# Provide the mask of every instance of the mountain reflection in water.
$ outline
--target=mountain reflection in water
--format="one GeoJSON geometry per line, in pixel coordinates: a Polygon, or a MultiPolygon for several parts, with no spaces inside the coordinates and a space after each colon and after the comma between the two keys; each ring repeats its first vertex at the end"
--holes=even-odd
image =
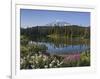
{"type": "Polygon", "coordinates": [[[59,55],[67,54],[71,53],[69,54],[74,53],[80,53],[90,49],[90,44],[89,46],[90,41],[86,39],[82,39],[82,40],[79,38],[73,39],[59,38],[54,39],[52,38],[37,38],[39,39],[34,38],[36,39],[31,39],[33,40],[28,42],[31,44],[33,43],[34,44],[40,44],[41,46],[41,44],[45,45],[48,49],[46,51],[47,53],[59,55]]]}

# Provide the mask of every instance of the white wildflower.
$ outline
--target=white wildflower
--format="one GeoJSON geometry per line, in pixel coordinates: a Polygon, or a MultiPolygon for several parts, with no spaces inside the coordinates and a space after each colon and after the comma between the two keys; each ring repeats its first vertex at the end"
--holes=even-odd
{"type": "Polygon", "coordinates": [[[35,68],[35,66],[33,65],[30,66],[33,68],[35,68]]]}
{"type": "Polygon", "coordinates": [[[51,64],[55,63],[55,61],[54,59],[51,63],[53,63],[51,64]]]}
{"type": "Polygon", "coordinates": [[[60,63],[59,59],[58,61],[57,59],[57,64],[60,63]]]}
{"type": "Polygon", "coordinates": [[[36,56],[31,56],[31,59],[34,59],[35,57],[36,56]]]}
{"type": "Polygon", "coordinates": [[[49,66],[52,67],[53,66],[50,62],[49,66]]]}
{"type": "Polygon", "coordinates": [[[43,53],[39,51],[38,53],[40,54],[43,53]]]}
{"type": "Polygon", "coordinates": [[[45,56],[43,56],[43,61],[46,61],[48,58],[45,56]]]}
{"type": "Polygon", "coordinates": [[[60,62],[60,65],[64,63],[62,62],[64,61],[60,62]]]}
{"type": "Polygon", "coordinates": [[[35,61],[36,64],[38,64],[38,61],[35,61]]]}
{"type": "Polygon", "coordinates": [[[33,61],[29,61],[29,63],[33,63],[33,61]]]}
{"type": "Polygon", "coordinates": [[[40,54],[39,57],[40,59],[42,56],[42,54],[40,54]]]}
{"type": "Polygon", "coordinates": [[[35,54],[35,57],[39,56],[37,55],[39,54],[35,54]]]}
{"type": "Polygon", "coordinates": [[[43,67],[48,68],[48,66],[46,65],[43,67]]]}
{"type": "Polygon", "coordinates": [[[20,63],[23,64],[24,60],[22,59],[21,58],[20,63]]]}

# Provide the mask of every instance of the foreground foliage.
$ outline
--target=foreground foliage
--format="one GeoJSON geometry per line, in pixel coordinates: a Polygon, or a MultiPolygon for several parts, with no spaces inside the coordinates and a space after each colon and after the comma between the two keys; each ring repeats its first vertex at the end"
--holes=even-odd
{"type": "Polygon", "coordinates": [[[24,46],[22,44],[21,49],[21,56],[20,63],[21,69],[35,69],[48,68],[52,68],[67,67],[74,67],[85,66],[89,66],[90,64],[90,53],[89,51],[83,52],[80,54],[80,53],[73,55],[60,56],[56,55],[51,55],[47,53],[46,54],[46,49],[47,49],[45,45],[31,44],[33,45],[26,44],[28,45],[24,46]]]}

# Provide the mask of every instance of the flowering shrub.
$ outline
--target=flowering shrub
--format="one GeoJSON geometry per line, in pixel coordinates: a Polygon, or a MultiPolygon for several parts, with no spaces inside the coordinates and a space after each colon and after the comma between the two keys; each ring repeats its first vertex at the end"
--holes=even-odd
{"type": "Polygon", "coordinates": [[[28,58],[21,59],[21,64],[20,62],[21,66],[21,69],[30,69],[43,68],[57,68],[62,66],[63,62],[62,60],[57,58],[58,57],[48,56],[47,56],[41,53],[37,54],[34,54],[34,56],[26,57],[28,58]],[[27,64],[26,62],[27,60],[27,64]]]}
{"type": "Polygon", "coordinates": [[[21,69],[35,69],[48,68],[52,68],[67,67],[75,67],[79,66],[77,67],[85,65],[83,66],[89,66],[90,64],[90,58],[89,60],[90,56],[88,51],[87,55],[86,52],[80,53],[82,54],[77,54],[66,56],[66,58],[64,57],[53,55],[48,56],[44,54],[41,52],[38,53],[40,54],[35,54],[31,56],[27,56],[23,58],[21,58],[21,64],[20,62],[21,66],[21,69]]]}
{"type": "Polygon", "coordinates": [[[79,66],[80,58],[80,53],[76,53],[76,54],[65,55],[65,56],[64,60],[63,60],[65,64],[64,63],[65,68],[67,66],[68,67],[79,66]]]}

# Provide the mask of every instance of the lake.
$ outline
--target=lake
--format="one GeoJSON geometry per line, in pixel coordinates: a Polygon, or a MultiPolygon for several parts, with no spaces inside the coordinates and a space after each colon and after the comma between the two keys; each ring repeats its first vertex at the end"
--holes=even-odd
{"type": "Polygon", "coordinates": [[[33,39],[29,41],[29,44],[36,44],[45,45],[47,48],[46,53],[58,55],[63,55],[67,54],[80,53],[86,51],[90,49],[90,43],[89,39],[74,38],[69,38],[71,39],[65,38],[59,38],[61,37],[57,38],[55,38],[45,37],[47,38],[43,37],[39,37],[34,39],[33,39]]]}

